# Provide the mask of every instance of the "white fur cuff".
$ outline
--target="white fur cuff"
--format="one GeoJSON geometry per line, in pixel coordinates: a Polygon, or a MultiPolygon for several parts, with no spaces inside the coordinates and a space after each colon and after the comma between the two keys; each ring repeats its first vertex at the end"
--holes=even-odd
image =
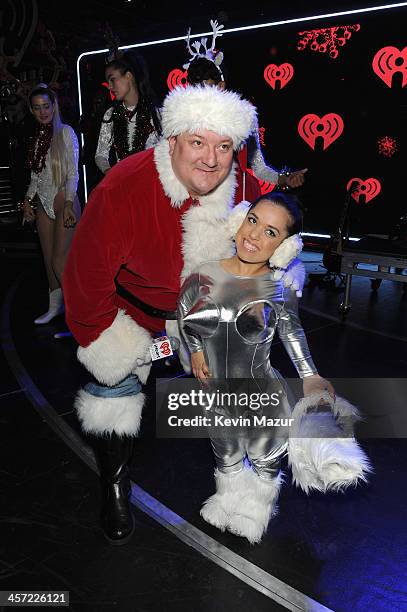
{"type": "Polygon", "coordinates": [[[307,493],[312,489],[324,492],[331,490],[339,491],[367,480],[366,475],[373,470],[368,458],[353,436],[353,423],[360,418],[357,408],[343,398],[337,397],[333,404],[330,395],[326,393],[313,395],[302,399],[296,404],[292,416],[294,420],[290,433],[288,449],[288,458],[292,471],[294,483],[307,493]],[[322,397],[329,404],[330,410],[324,412],[318,411],[318,403],[322,397]],[[308,412],[309,408],[316,408],[316,411],[308,412]]]}
{"type": "Polygon", "coordinates": [[[79,347],[77,353],[78,359],[100,383],[110,386],[115,385],[133,372],[137,372],[137,367],[145,363],[148,359],[151,337],[149,333],[139,325],[123,310],[119,310],[117,315],[111,326],[103,331],[98,338],[85,348],[79,347]]]}
{"type": "Polygon", "coordinates": [[[129,435],[136,436],[140,427],[142,409],[145,401],[145,395],[141,393],[131,396],[110,398],[94,396],[82,389],[78,393],[75,403],[77,414],[84,432],[99,435],[116,433],[118,435],[129,435]]]}

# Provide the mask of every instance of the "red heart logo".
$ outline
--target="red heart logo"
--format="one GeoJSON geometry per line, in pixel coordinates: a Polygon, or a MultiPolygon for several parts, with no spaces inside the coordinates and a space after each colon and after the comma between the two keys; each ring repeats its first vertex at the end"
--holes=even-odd
{"type": "Polygon", "coordinates": [[[353,181],[359,184],[353,192],[352,196],[357,203],[367,203],[374,198],[380,193],[381,189],[381,184],[379,180],[375,178],[369,178],[363,181],[362,179],[358,178],[353,178],[348,181],[347,187],[348,191],[353,181]]]}
{"type": "Polygon", "coordinates": [[[247,171],[258,181],[261,191],[261,195],[264,195],[271,192],[274,188],[276,184],[268,182],[262,180],[257,177],[253,171],[249,168],[247,168],[247,171]]]}
{"type": "Polygon", "coordinates": [[[167,85],[169,90],[172,91],[175,87],[179,86],[186,87],[187,85],[187,70],[183,71],[177,68],[171,71],[168,75],[167,80],[167,85]]]}
{"type": "Polygon", "coordinates": [[[380,49],[374,56],[372,64],[374,72],[382,79],[387,86],[391,88],[393,77],[396,72],[401,72],[402,76],[402,88],[407,84],[407,46],[401,52],[397,47],[390,46],[380,49]]]}
{"type": "Polygon", "coordinates": [[[294,73],[294,69],[292,65],[288,63],[284,63],[279,66],[274,64],[269,64],[264,70],[264,78],[269,85],[275,90],[277,82],[279,83],[279,88],[281,89],[286,86],[288,82],[292,79],[294,73]]]}
{"type": "Polygon", "coordinates": [[[298,130],[299,134],[312,149],[315,149],[316,137],[322,137],[323,141],[323,151],[327,148],[342,134],[344,127],[343,119],[337,114],[333,113],[328,113],[321,118],[314,114],[308,114],[301,118],[298,125],[298,130]]]}

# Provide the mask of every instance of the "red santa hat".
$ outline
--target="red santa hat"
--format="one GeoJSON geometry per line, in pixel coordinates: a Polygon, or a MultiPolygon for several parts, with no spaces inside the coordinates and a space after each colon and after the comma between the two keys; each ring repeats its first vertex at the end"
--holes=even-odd
{"type": "Polygon", "coordinates": [[[210,130],[222,136],[227,136],[232,139],[234,149],[238,149],[241,143],[245,141],[255,128],[256,124],[256,110],[254,106],[235,92],[220,89],[207,85],[199,86],[177,87],[166,96],[161,113],[163,136],[166,138],[188,132],[193,133],[202,130],[210,130]]]}

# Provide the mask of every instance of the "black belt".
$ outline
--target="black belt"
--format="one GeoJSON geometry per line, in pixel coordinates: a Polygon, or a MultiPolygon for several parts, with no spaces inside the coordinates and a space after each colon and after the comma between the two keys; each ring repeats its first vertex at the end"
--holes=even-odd
{"type": "Polygon", "coordinates": [[[159,309],[152,306],[144,302],[138,298],[125,288],[119,284],[117,280],[115,280],[116,289],[117,295],[118,295],[125,300],[148,315],[153,317],[160,318],[166,320],[177,320],[177,315],[176,311],[168,311],[159,309]]]}

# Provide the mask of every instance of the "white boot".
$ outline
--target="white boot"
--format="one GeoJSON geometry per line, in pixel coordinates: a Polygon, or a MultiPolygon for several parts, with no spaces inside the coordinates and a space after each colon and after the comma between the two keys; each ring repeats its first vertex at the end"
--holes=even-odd
{"type": "Polygon", "coordinates": [[[229,521],[231,513],[234,511],[239,497],[242,492],[242,483],[245,479],[244,470],[236,473],[223,473],[216,469],[215,471],[216,493],[207,499],[202,506],[200,513],[204,520],[222,531],[224,531],[229,521]]]}
{"type": "Polygon", "coordinates": [[[64,313],[65,308],[64,307],[63,295],[61,287],[49,292],[49,307],[48,311],[39,317],[35,319],[34,323],[38,325],[45,324],[49,322],[54,318],[59,315],[64,313]]]}
{"type": "Polygon", "coordinates": [[[245,491],[244,495],[240,500],[229,520],[226,528],[232,533],[239,536],[247,538],[250,543],[253,544],[260,542],[263,535],[266,532],[270,519],[277,514],[277,501],[281,485],[283,481],[281,473],[273,480],[269,481],[262,479],[252,470],[245,469],[245,491]]]}

